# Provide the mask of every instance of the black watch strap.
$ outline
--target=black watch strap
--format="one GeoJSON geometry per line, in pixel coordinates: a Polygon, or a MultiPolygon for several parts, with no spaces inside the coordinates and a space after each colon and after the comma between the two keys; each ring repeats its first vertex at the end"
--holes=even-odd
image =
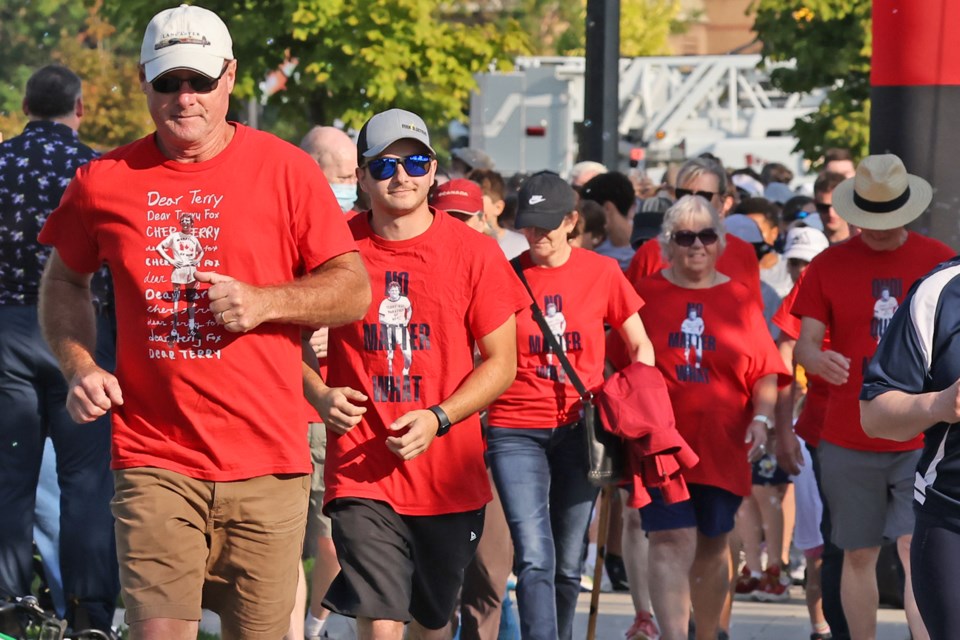
{"type": "Polygon", "coordinates": [[[451,429],[452,425],[448,416],[439,405],[434,405],[428,408],[438,419],[439,425],[436,435],[438,437],[445,435],[451,429]]]}

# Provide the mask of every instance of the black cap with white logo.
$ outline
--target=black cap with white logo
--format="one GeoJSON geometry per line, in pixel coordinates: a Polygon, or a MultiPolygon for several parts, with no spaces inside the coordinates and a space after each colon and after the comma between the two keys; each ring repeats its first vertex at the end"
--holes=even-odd
{"type": "Polygon", "coordinates": [[[538,227],[544,229],[553,230],[558,228],[566,216],[576,209],[576,196],[572,187],[557,174],[549,171],[542,171],[532,175],[523,182],[518,194],[518,208],[515,220],[516,228],[538,227]]]}

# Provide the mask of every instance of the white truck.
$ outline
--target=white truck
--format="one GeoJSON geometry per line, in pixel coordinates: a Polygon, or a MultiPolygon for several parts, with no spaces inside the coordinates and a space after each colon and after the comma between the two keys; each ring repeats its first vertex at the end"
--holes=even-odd
{"type": "MultiPolygon", "coordinates": [[[[781,162],[800,176],[806,173],[808,164],[794,149],[797,140],[788,132],[796,119],[816,110],[824,95],[822,89],[808,94],[785,94],[773,88],[759,55],[721,55],[705,56],[649,57],[621,59],[618,97],[619,115],[618,134],[622,170],[632,166],[651,167],[709,152],[717,156],[732,170],[749,166],[759,170],[767,162],[781,162]]],[[[592,123],[584,121],[584,57],[531,57],[517,59],[515,71],[477,74],[478,87],[471,98],[469,145],[489,154],[503,175],[549,169],[565,175],[578,159],[578,138],[592,123]]]]}

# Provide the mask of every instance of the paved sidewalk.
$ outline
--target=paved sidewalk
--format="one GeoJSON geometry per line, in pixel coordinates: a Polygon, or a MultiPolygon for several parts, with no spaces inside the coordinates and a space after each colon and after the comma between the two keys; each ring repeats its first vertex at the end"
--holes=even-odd
{"type": "MultiPolygon", "coordinates": [[[[782,603],[765,603],[746,601],[735,601],[732,618],[731,640],[809,640],[810,628],[802,589],[792,586],[790,600],[782,603]]],[[[601,593],[596,639],[601,640],[622,640],[624,632],[633,621],[634,614],[629,595],[624,593],[601,593]]],[[[909,636],[903,610],[881,609],[878,616],[878,627],[876,640],[908,640],[909,636]]],[[[578,640],[585,639],[589,612],[590,594],[580,594],[573,637],[578,640]]]]}
{"type": "MultiPolygon", "coordinates": [[[[808,640],[810,631],[802,590],[798,587],[791,587],[791,600],[781,603],[766,603],[739,601],[734,602],[731,640],[808,640]]],[[[624,631],[631,625],[634,615],[629,595],[624,593],[602,593],[600,599],[596,639],[601,640],[623,640],[624,631]]],[[[882,608],[879,613],[876,640],[910,640],[903,610],[882,608]]],[[[589,613],[590,593],[582,593],[579,599],[573,637],[577,640],[585,639],[589,613]]],[[[331,640],[356,640],[356,635],[351,621],[335,615],[329,626],[331,640]]],[[[219,620],[215,614],[205,611],[201,629],[216,634],[219,630],[219,620]]],[[[122,621],[122,611],[118,611],[117,622],[122,621]]]]}

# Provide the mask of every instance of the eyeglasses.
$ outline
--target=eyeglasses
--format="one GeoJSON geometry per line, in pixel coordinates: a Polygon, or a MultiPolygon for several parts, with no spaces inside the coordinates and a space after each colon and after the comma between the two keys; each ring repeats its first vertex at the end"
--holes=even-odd
{"type": "Polygon", "coordinates": [[[164,75],[152,81],[151,84],[155,92],[165,94],[170,94],[179,92],[184,82],[188,83],[192,92],[204,94],[214,91],[218,86],[219,81],[226,72],[228,65],[224,65],[219,76],[215,78],[211,78],[201,75],[197,75],[186,78],[178,78],[174,76],[164,75]]]}
{"type": "Polygon", "coordinates": [[[702,190],[692,190],[678,187],[674,189],[677,200],[685,196],[695,195],[709,201],[718,194],[714,192],[702,190]]]}
{"type": "Polygon", "coordinates": [[[832,203],[815,202],[815,207],[820,215],[829,215],[830,211],[833,206],[832,203]]]}
{"type": "Polygon", "coordinates": [[[366,165],[374,179],[379,180],[383,180],[391,178],[396,174],[398,165],[402,163],[404,169],[408,176],[415,177],[420,177],[427,174],[432,160],[430,156],[422,154],[415,154],[402,158],[384,157],[375,159],[371,161],[366,165]]]}
{"type": "Polygon", "coordinates": [[[692,247],[698,238],[704,247],[716,243],[719,239],[719,234],[714,228],[708,228],[697,232],[683,230],[673,232],[671,238],[676,244],[682,247],[692,247]]]}

